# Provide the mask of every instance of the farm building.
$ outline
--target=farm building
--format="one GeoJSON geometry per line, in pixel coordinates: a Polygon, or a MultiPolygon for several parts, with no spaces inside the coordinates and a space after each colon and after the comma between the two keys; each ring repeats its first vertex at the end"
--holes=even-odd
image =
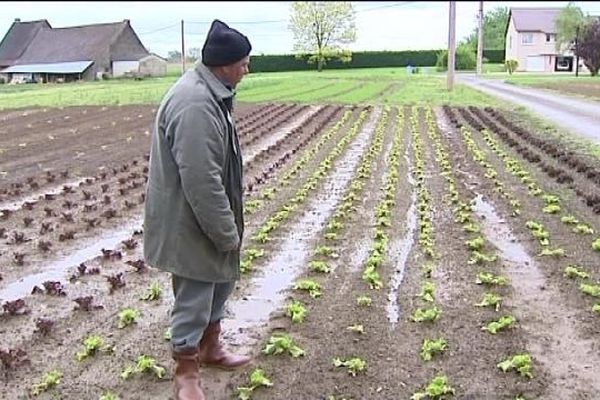
{"type": "Polygon", "coordinates": [[[0,72],[8,81],[34,81],[49,82],[56,81],[91,80],[106,77],[117,77],[126,75],[143,76],[161,76],[166,74],[166,60],[147,51],[128,21],[61,28],[52,28],[47,20],[23,22],[16,18],[0,44],[0,72]]]}

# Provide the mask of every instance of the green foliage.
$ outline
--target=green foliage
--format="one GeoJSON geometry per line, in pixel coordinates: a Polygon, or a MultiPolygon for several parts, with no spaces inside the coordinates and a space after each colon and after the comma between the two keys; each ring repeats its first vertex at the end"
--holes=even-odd
{"type": "Polygon", "coordinates": [[[119,329],[122,329],[134,323],[140,315],[140,313],[137,309],[127,308],[119,312],[118,316],[119,322],[119,326],[118,324],[119,329]]]}
{"type": "Polygon", "coordinates": [[[502,276],[498,276],[491,273],[483,272],[482,272],[477,275],[476,282],[477,284],[481,284],[494,285],[503,286],[508,284],[508,280],[506,277],[502,276]]]}
{"type": "Polygon", "coordinates": [[[432,322],[438,319],[442,311],[435,306],[428,309],[422,309],[420,308],[415,311],[411,317],[411,321],[418,322],[430,321],[432,322]]]}
{"type": "Polygon", "coordinates": [[[574,233],[587,234],[592,234],[595,232],[594,231],[589,225],[582,223],[580,223],[576,225],[572,230],[574,233]]]}
{"type": "Polygon", "coordinates": [[[364,326],[361,324],[354,324],[354,325],[347,327],[347,329],[353,332],[361,334],[364,334],[365,332],[364,326]]]}
{"type": "Polygon", "coordinates": [[[294,287],[294,289],[307,291],[311,297],[316,298],[321,296],[321,289],[320,285],[316,282],[312,280],[306,279],[299,281],[294,287]]]}
{"type": "Polygon", "coordinates": [[[467,246],[470,250],[478,250],[482,249],[485,243],[483,237],[479,236],[474,239],[470,240],[468,240],[465,242],[467,246]]]}
{"type": "Polygon", "coordinates": [[[304,322],[307,311],[302,302],[294,300],[292,303],[288,304],[286,311],[287,316],[291,317],[293,323],[300,323],[304,322]]]}
{"type": "MultiPolygon", "coordinates": [[[[371,68],[393,67],[420,66],[435,66],[438,51],[434,50],[407,50],[405,51],[373,51],[353,52],[351,61],[347,62],[343,62],[334,59],[327,62],[327,69],[335,70],[340,69],[371,68]]],[[[308,64],[303,60],[299,59],[293,55],[251,55],[250,60],[251,69],[253,73],[260,72],[273,72],[298,71],[314,69],[314,66],[308,64]]],[[[504,55],[503,52],[499,52],[500,60],[494,62],[500,62],[504,55]]],[[[498,59],[498,55],[494,54],[494,58],[498,59]]]]}
{"type": "MultiPolygon", "coordinates": [[[[76,354],[77,361],[81,361],[90,356],[94,355],[101,350],[104,345],[104,341],[102,337],[94,335],[87,337],[84,341],[84,349],[76,354]]],[[[114,349],[110,346],[104,349],[109,352],[114,349]]]]}
{"type": "Polygon", "coordinates": [[[336,252],[334,248],[327,246],[320,246],[315,249],[315,253],[313,253],[317,256],[324,256],[332,258],[338,258],[339,256],[336,252]]]}
{"type": "Polygon", "coordinates": [[[45,373],[43,377],[41,382],[32,386],[31,391],[32,395],[36,396],[58,385],[63,375],[61,371],[55,370],[45,373]]]}
{"type": "Polygon", "coordinates": [[[481,328],[486,331],[492,334],[495,334],[504,329],[513,327],[514,323],[516,322],[516,318],[510,315],[508,315],[500,318],[499,320],[490,322],[487,326],[481,328]]]}
{"type": "Polygon", "coordinates": [[[596,239],[593,243],[592,241],[592,248],[597,251],[600,251],[600,238],[596,239]]]}
{"type": "Polygon", "coordinates": [[[115,394],[109,391],[105,393],[100,396],[99,400],[119,400],[119,397],[115,394]]]}
{"type": "Polygon", "coordinates": [[[372,303],[372,299],[368,296],[365,295],[361,296],[360,295],[357,299],[357,302],[358,306],[365,307],[370,307],[372,303]]]}
{"type": "Polygon", "coordinates": [[[496,311],[499,311],[501,305],[502,299],[501,297],[495,294],[491,293],[485,293],[483,298],[481,302],[476,304],[475,305],[479,307],[494,307],[496,311]]]}
{"type": "Polygon", "coordinates": [[[540,256],[544,256],[561,257],[565,257],[566,255],[565,250],[561,248],[555,248],[553,249],[545,248],[537,255],[540,256]]]}
{"type": "Polygon", "coordinates": [[[579,268],[575,265],[570,265],[565,268],[563,275],[564,276],[571,279],[578,278],[585,279],[589,278],[590,274],[585,271],[579,268]]]}
{"type": "Polygon", "coordinates": [[[433,302],[434,301],[434,297],[435,287],[434,283],[430,281],[424,281],[421,287],[421,293],[418,295],[424,300],[429,302],[433,302]]]}
{"type": "MultiPolygon", "coordinates": [[[[497,7],[484,13],[483,26],[483,40],[484,52],[483,56],[491,62],[502,62],[502,60],[492,59],[485,49],[497,49],[500,54],[504,55],[505,43],[506,38],[505,31],[508,21],[508,17],[509,11],[508,7],[497,7]]],[[[475,51],[477,50],[478,33],[477,28],[474,28],[470,35],[465,39],[464,43],[470,47],[475,51]]]]}
{"type": "Polygon", "coordinates": [[[267,346],[261,351],[265,354],[270,355],[276,355],[280,354],[289,353],[293,358],[297,358],[305,355],[304,350],[297,346],[289,335],[285,334],[279,334],[271,336],[269,340],[267,346]]]}
{"type": "Polygon", "coordinates": [[[521,375],[530,378],[534,378],[531,372],[532,366],[532,360],[530,354],[518,354],[510,358],[509,358],[496,365],[504,372],[514,369],[521,375]]]}
{"type": "Polygon", "coordinates": [[[580,291],[583,293],[597,298],[600,297],[600,286],[596,285],[581,283],[580,286],[580,291]]]}
{"type": "Polygon", "coordinates": [[[327,273],[331,272],[331,268],[327,262],[323,261],[314,260],[310,262],[309,261],[309,266],[313,271],[323,273],[327,273]]]}
{"type": "Polygon", "coordinates": [[[128,366],[121,374],[121,378],[125,380],[129,379],[132,375],[136,374],[149,373],[153,373],[160,379],[164,378],[166,371],[164,367],[158,366],[154,358],[144,355],[142,355],[137,358],[135,366],[128,366]]]}
{"type": "Polygon", "coordinates": [[[514,59],[507,59],[505,62],[505,67],[506,69],[509,73],[511,75],[516,71],[519,66],[519,64],[518,60],[514,59]]]}
{"type": "Polygon", "coordinates": [[[346,367],[349,374],[355,377],[359,373],[365,371],[367,367],[367,363],[360,358],[356,357],[345,360],[345,361],[339,358],[334,358],[333,363],[335,367],[346,367]]]}
{"type": "Polygon", "coordinates": [[[448,380],[446,376],[440,375],[442,376],[437,376],[431,381],[423,392],[417,392],[411,396],[410,400],[422,400],[426,399],[439,400],[445,398],[445,395],[451,395],[455,393],[455,391],[452,387],[448,385],[448,380]]]}
{"type": "Polygon", "coordinates": [[[565,50],[572,50],[572,45],[575,41],[578,31],[581,36],[586,26],[589,22],[589,16],[586,17],[580,7],[576,6],[571,1],[567,6],[563,8],[556,18],[555,21],[556,34],[555,41],[555,46],[557,51],[561,52],[565,50]]]}
{"type": "Polygon", "coordinates": [[[354,42],[356,38],[355,13],[351,2],[319,2],[293,2],[292,7],[292,14],[289,26],[294,35],[294,50],[301,57],[307,54],[309,63],[316,63],[319,72],[329,59],[336,58],[348,62],[351,58],[350,52],[343,47],[354,42]]]}
{"type": "Polygon", "coordinates": [[[160,299],[162,295],[162,290],[159,285],[158,282],[153,282],[148,290],[146,294],[141,297],[141,300],[150,301],[155,301],[160,299]]]}
{"type": "Polygon", "coordinates": [[[250,375],[250,385],[247,387],[238,387],[238,400],[250,400],[252,392],[257,388],[262,386],[265,387],[272,387],[273,385],[272,380],[268,379],[263,370],[258,368],[255,368],[250,375]]]}
{"type": "Polygon", "coordinates": [[[557,204],[550,204],[546,206],[545,206],[542,211],[545,213],[550,214],[555,214],[560,212],[561,211],[561,207],[557,204]]]}
{"type": "Polygon", "coordinates": [[[441,337],[440,339],[434,340],[425,339],[422,345],[420,354],[422,359],[425,361],[430,361],[434,354],[441,353],[447,349],[447,341],[441,337]]]}
{"type": "Polygon", "coordinates": [[[592,308],[592,311],[600,315],[600,303],[595,304],[592,308]]]}
{"type": "MultiPolygon", "coordinates": [[[[475,68],[477,62],[476,58],[476,54],[473,49],[468,46],[464,45],[457,47],[455,55],[455,70],[471,70],[475,68]]],[[[443,50],[438,53],[436,64],[436,71],[446,71],[448,63],[448,50],[443,50]]]]}

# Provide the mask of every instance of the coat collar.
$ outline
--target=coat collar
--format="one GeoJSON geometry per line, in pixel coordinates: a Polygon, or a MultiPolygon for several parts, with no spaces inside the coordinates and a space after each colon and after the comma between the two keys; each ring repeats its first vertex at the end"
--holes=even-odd
{"type": "Polygon", "coordinates": [[[210,71],[205,65],[198,61],[195,66],[195,70],[199,75],[206,83],[210,91],[217,97],[219,101],[230,99],[234,96],[235,92],[229,88],[210,71]]]}

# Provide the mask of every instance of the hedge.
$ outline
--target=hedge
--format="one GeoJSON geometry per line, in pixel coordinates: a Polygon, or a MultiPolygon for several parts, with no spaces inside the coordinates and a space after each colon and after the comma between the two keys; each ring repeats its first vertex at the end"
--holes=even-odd
{"type": "MultiPolygon", "coordinates": [[[[436,66],[437,54],[442,50],[421,50],[419,51],[380,51],[358,52],[353,53],[351,62],[345,63],[335,60],[328,61],[323,69],[341,69],[387,67],[426,66],[436,66]]],[[[277,72],[290,71],[313,70],[317,68],[316,64],[309,64],[303,59],[298,59],[293,55],[254,55],[250,57],[250,70],[253,72],[277,72]]],[[[484,56],[489,62],[496,63],[504,63],[504,50],[484,50],[484,56]]]]}

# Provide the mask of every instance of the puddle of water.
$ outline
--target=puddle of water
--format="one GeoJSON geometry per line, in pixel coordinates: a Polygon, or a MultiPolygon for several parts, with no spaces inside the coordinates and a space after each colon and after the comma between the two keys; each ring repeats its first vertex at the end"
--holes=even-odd
{"type": "Polygon", "coordinates": [[[321,106],[310,106],[310,108],[302,115],[293,121],[282,127],[268,136],[269,137],[259,143],[260,148],[247,149],[248,154],[244,156],[244,165],[249,163],[259,154],[266,149],[275,144],[282,139],[291,131],[299,127],[309,118],[320,110],[321,106]]]}
{"type": "Polygon", "coordinates": [[[475,212],[483,218],[482,229],[488,239],[499,249],[500,255],[506,262],[506,271],[510,277],[511,283],[515,291],[514,302],[524,337],[528,338],[528,348],[534,359],[534,376],[536,362],[541,364],[551,376],[548,392],[552,394],[551,399],[569,399],[580,398],[581,391],[588,393],[600,393],[600,358],[595,350],[597,344],[592,340],[581,338],[577,326],[578,318],[560,299],[560,293],[552,287],[547,287],[545,280],[536,262],[529,256],[522,245],[516,241],[505,221],[498,216],[492,204],[484,200],[479,194],[473,201],[475,212]]]}
{"type": "Polygon", "coordinates": [[[512,284],[517,285],[522,289],[528,291],[537,290],[544,285],[545,279],[536,263],[527,253],[525,249],[516,239],[512,234],[506,221],[498,216],[493,205],[486,201],[481,194],[478,194],[472,202],[475,213],[484,219],[483,223],[482,231],[488,239],[497,247],[500,252],[500,256],[503,260],[507,261],[510,267],[508,272],[518,281],[512,284]]]}
{"type": "MultiPolygon", "coordinates": [[[[403,238],[394,240],[390,246],[391,259],[393,260],[392,265],[395,265],[395,269],[391,278],[390,289],[388,296],[388,303],[386,308],[388,319],[393,330],[400,318],[401,311],[398,302],[398,290],[404,276],[408,257],[415,241],[415,232],[417,228],[417,217],[416,208],[417,196],[414,188],[415,182],[410,171],[407,175],[407,179],[410,185],[413,189],[411,192],[411,203],[406,215],[406,221],[404,225],[408,228],[403,238]]],[[[407,165],[411,165],[411,161],[407,149],[405,156],[407,165]]]]}
{"type": "Polygon", "coordinates": [[[307,261],[308,256],[307,252],[309,243],[313,240],[331,214],[344,193],[343,189],[348,185],[364,151],[369,143],[369,139],[381,112],[378,107],[372,114],[344,155],[335,164],[334,170],[325,180],[321,194],[310,201],[300,219],[289,229],[290,233],[284,241],[280,249],[269,262],[261,268],[262,275],[254,278],[248,290],[251,295],[242,298],[229,304],[229,317],[223,321],[224,327],[231,332],[231,338],[234,343],[247,345],[248,338],[242,334],[248,329],[267,322],[271,313],[280,307],[286,295],[285,291],[302,271],[307,261]]]}
{"type": "Polygon", "coordinates": [[[70,186],[74,188],[78,187],[80,183],[84,182],[88,179],[94,179],[91,177],[84,177],[73,181],[65,182],[57,186],[45,189],[40,190],[33,194],[23,198],[4,203],[0,203],[0,209],[8,209],[13,211],[22,208],[26,202],[38,202],[44,194],[53,194],[57,195],[63,192],[63,186],[70,186]]]}
{"type": "Polygon", "coordinates": [[[118,229],[108,232],[103,236],[83,245],[83,247],[76,251],[49,263],[43,267],[43,271],[38,273],[23,277],[17,281],[9,284],[0,290],[0,303],[7,301],[12,301],[26,296],[30,294],[34,286],[42,286],[43,282],[48,281],[63,281],[68,278],[67,273],[69,269],[77,266],[82,263],[101,255],[101,249],[114,249],[123,241],[131,237],[133,230],[139,229],[142,224],[142,219],[138,218],[124,225],[118,229]]]}

